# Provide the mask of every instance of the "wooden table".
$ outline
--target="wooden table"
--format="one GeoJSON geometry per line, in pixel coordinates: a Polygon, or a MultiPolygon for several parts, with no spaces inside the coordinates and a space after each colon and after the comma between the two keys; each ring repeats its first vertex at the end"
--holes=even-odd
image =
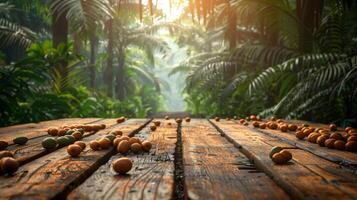
{"type": "Polygon", "coordinates": [[[117,124],[115,119],[83,118],[55,120],[0,128],[0,140],[10,141],[10,146],[6,149],[13,152],[21,166],[17,172],[13,175],[0,176],[0,199],[159,199],[201,199],[205,200],[216,199],[324,199],[357,199],[357,153],[336,150],[324,148],[306,141],[297,140],[292,132],[283,132],[266,129],[256,129],[251,126],[244,126],[233,120],[223,120],[219,122],[203,119],[193,119],[178,125],[174,120],[154,119],[162,122],[156,131],[151,131],[149,127],[153,119],[130,119],[123,123],[117,124]],[[152,141],[153,147],[149,153],[134,154],[130,153],[126,156],[133,160],[134,165],[127,175],[118,175],[112,170],[111,161],[124,156],[118,153],[112,148],[106,150],[94,151],[88,148],[78,157],[74,158],[68,156],[65,147],[46,152],[41,145],[41,141],[47,136],[46,129],[51,126],[60,126],[64,124],[99,124],[106,124],[106,129],[95,132],[86,133],[82,141],[87,142],[102,137],[112,130],[122,130],[125,135],[138,137],[152,141]],[[279,146],[288,149],[293,155],[293,160],[285,165],[275,165],[268,156],[272,146],[279,146]],[[26,136],[30,139],[25,146],[12,145],[11,140],[18,136],[26,136]]]}

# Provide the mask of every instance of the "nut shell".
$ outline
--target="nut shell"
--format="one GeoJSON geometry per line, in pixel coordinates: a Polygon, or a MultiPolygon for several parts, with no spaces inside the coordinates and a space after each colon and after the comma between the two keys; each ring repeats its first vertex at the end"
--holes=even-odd
{"type": "Polygon", "coordinates": [[[334,148],[334,143],[336,140],[331,138],[326,140],[325,141],[325,146],[328,148],[334,148]]]}
{"type": "Polygon", "coordinates": [[[353,152],[357,151],[357,142],[355,141],[348,141],[345,145],[345,149],[348,151],[353,151],[353,152]]]}
{"type": "Polygon", "coordinates": [[[90,142],[89,145],[92,150],[96,151],[100,149],[100,145],[98,141],[93,140],[93,141],[90,142]]]}
{"type": "Polygon", "coordinates": [[[7,148],[8,146],[8,142],[6,141],[0,141],[0,150],[3,150],[7,148]]]}
{"type": "Polygon", "coordinates": [[[130,141],[124,140],[120,142],[117,147],[117,151],[120,153],[124,154],[128,152],[130,150],[131,146],[129,142],[130,141]]]}
{"type": "Polygon", "coordinates": [[[120,174],[125,174],[131,170],[132,166],[133,165],[131,160],[128,158],[127,158],[123,157],[125,158],[120,158],[114,161],[113,160],[112,166],[114,171],[120,174]]]}
{"type": "Polygon", "coordinates": [[[2,158],[0,162],[1,172],[9,174],[12,174],[18,170],[19,166],[19,165],[18,161],[11,157],[5,157],[3,158],[2,158]]]}
{"type": "Polygon", "coordinates": [[[106,149],[110,148],[110,147],[112,143],[110,140],[111,139],[106,138],[102,138],[98,141],[101,149],[106,149]]]}
{"type": "Polygon", "coordinates": [[[85,151],[86,145],[87,144],[81,141],[77,141],[73,144],[80,146],[83,152],[84,149],[85,151]]]}
{"type": "Polygon", "coordinates": [[[149,141],[146,141],[142,142],[142,149],[147,152],[149,152],[152,147],[152,143],[149,141]]]}
{"type": "Polygon", "coordinates": [[[336,140],[334,143],[334,148],[340,150],[344,150],[345,149],[345,145],[346,143],[344,141],[340,140],[336,140]]]}
{"type": "Polygon", "coordinates": [[[72,157],[76,157],[80,154],[82,150],[81,146],[74,144],[70,145],[67,147],[67,153],[72,157]]]}
{"type": "Polygon", "coordinates": [[[131,149],[130,147],[131,151],[133,151],[134,153],[138,153],[142,151],[142,147],[141,144],[137,143],[133,143],[132,145],[131,143],[131,149]]]}

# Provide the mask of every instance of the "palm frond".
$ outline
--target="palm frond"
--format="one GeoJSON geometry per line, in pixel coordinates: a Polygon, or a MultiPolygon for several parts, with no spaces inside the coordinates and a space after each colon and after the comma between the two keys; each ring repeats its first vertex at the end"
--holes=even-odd
{"type": "Polygon", "coordinates": [[[0,47],[5,46],[12,45],[16,45],[25,48],[29,47],[34,40],[36,39],[36,35],[32,31],[27,28],[20,26],[5,19],[0,19],[0,47]]]}

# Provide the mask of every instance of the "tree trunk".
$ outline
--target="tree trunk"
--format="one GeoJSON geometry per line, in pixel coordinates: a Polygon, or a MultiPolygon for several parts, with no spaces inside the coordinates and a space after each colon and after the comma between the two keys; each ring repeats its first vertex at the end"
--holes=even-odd
{"type": "MultiPolygon", "coordinates": [[[[59,13],[56,11],[52,11],[52,37],[53,47],[55,47],[55,48],[60,44],[62,44],[67,45],[68,41],[68,22],[66,16],[67,12],[59,13]]],[[[67,67],[68,64],[66,60],[62,60],[58,66],[55,66],[56,70],[59,72],[61,80],[63,80],[67,78],[69,73],[67,67]]],[[[62,90],[63,89],[65,87],[61,86],[62,90]]]]}
{"type": "Polygon", "coordinates": [[[117,98],[122,101],[123,100],[125,99],[125,94],[124,81],[124,77],[125,69],[124,71],[125,59],[125,51],[123,47],[120,47],[118,58],[118,67],[116,75],[116,86],[117,98]]]}
{"type": "Polygon", "coordinates": [[[303,26],[300,26],[300,29],[299,48],[301,52],[312,52],[313,50],[313,34],[314,30],[318,27],[321,21],[321,15],[323,7],[323,0],[298,0],[296,1],[297,9],[297,15],[301,22],[302,22],[303,26]]]}
{"type": "Polygon", "coordinates": [[[98,37],[94,34],[93,33],[90,37],[90,61],[89,65],[90,79],[90,86],[91,88],[95,88],[96,71],[95,67],[96,59],[96,55],[98,44],[98,37]]]}
{"type": "Polygon", "coordinates": [[[105,82],[107,86],[107,90],[108,96],[113,97],[113,31],[112,27],[113,23],[113,19],[109,19],[107,25],[108,42],[107,51],[108,57],[107,61],[107,65],[106,69],[104,73],[104,82],[105,82]]]}
{"type": "Polygon", "coordinates": [[[63,43],[63,44],[67,44],[68,40],[68,22],[66,17],[66,13],[61,13],[60,17],[59,15],[60,13],[55,12],[57,11],[53,11],[52,20],[52,30],[53,42],[53,46],[56,47],[60,44],[63,43]]]}

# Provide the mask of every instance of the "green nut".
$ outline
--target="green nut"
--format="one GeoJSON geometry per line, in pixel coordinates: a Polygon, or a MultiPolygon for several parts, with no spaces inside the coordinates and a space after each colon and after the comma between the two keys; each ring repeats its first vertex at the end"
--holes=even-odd
{"type": "Polygon", "coordinates": [[[21,136],[22,137],[18,137],[14,139],[13,138],[13,143],[20,145],[23,145],[27,143],[28,139],[27,137],[21,136]]]}
{"type": "Polygon", "coordinates": [[[48,149],[55,149],[57,146],[57,140],[53,137],[47,137],[49,138],[45,138],[42,142],[42,144],[43,148],[48,149]]]}
{"type": "Polygon", "coordinates": [[[69,145],[70,143],[70,139],[66,138],[68,137],[62,136],[60,137],[58,137],[57,140],[58,145],[62,147],[65,146],[69,145]]]}
{"type": "Polygon", "coordinates": [[[66,134],[67,135],[72,135],[73,132],[75,132],[75,130],[71,129],[67,131],[66,134]]]}
{"type": "Polygon", "coordinates": [[[114,134],[109,134],[104,137],[108,138],[112,143],[116,137],[114,134]]]}
{"type": "Polygon", "coordinates": [[[68,136],[65,136],[69,141],[70,144],[72,144],[76,141],[75,137],[71,135],[66,135],[68,136]]]}
{"type": "Polygon", "coordinates": [[[270,158],[272,158],[275,153],[278,153],[283,150],[281,147],[275,146],[271,149],[270,155],[269,153],[270,158]]]}
{"type": "Polygon", "coordinates": [[[84,129],[80,128],[76,130],[82,133],[82,136],[85,132],[84,129]]]}

